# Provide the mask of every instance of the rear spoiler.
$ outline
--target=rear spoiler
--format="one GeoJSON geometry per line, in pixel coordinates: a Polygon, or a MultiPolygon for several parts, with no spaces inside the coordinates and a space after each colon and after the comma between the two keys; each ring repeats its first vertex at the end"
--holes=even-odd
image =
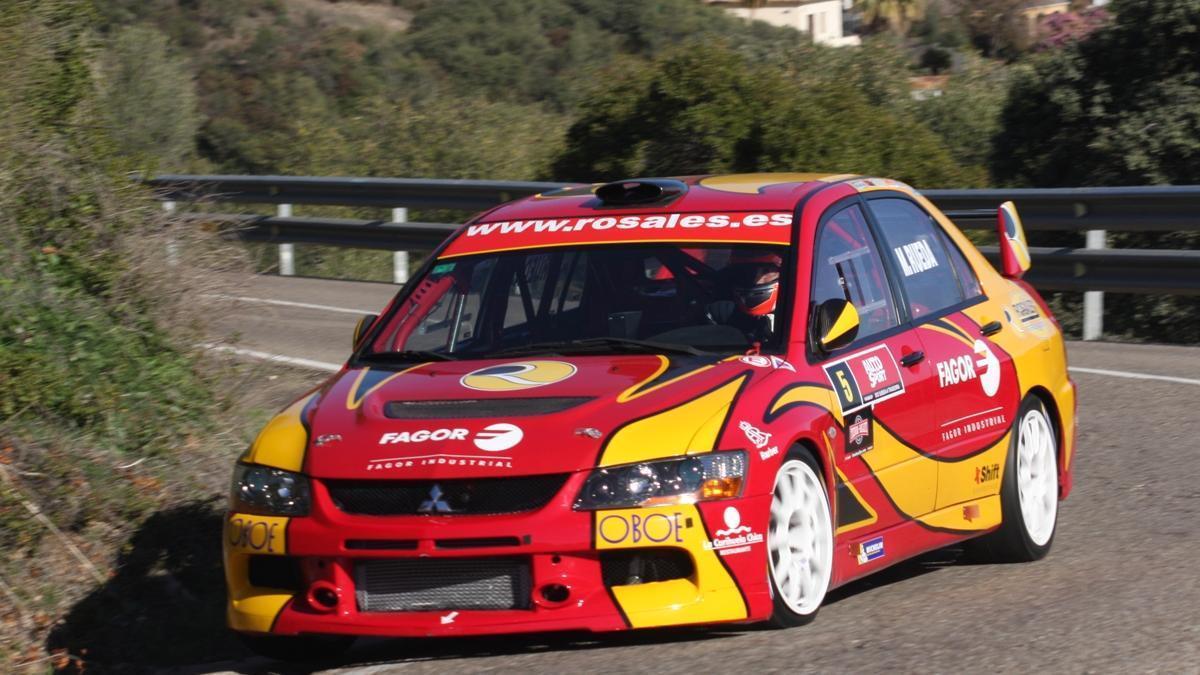
{"type": "Polygon", "coordinates": [[[980,209],[945,211],[944,215],[955,222],[968,222],[995,219],[998,235],[1001,266],[999,270],[1002,276],[1011,279],[1019,279],[1031,268],[1031,258],[1023,225],[1015,205],[1012,201],[1006,201],[995,210],[989,209],[980,209]]]}

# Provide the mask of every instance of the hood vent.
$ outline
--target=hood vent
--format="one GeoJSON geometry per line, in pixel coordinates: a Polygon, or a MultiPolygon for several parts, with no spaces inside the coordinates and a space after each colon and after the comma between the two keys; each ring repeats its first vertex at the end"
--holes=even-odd
{"type": "Polygon", "coordinates": [[[392,419],[415,420],[442,419],[466,419],[500,417],[515,417],[550,414],[564,411],[594,400],[588,397],[541,397],[537,398],[493,399],[465,399],[422,401],[389,401],[384,408],[385,416],[392,419]]]}
{"type": "Polygon", "coordinates": [[[638,179],[608,183],[596,189],[595,193],[604,205],[611,206],[636,205],[643,205],[669,201],[687,192],[687,185],[681,181],[670,179],[638,179]]]}

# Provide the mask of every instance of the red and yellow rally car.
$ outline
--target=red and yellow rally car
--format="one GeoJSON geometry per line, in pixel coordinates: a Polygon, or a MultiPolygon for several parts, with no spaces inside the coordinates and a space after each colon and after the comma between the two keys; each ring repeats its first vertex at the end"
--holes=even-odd
{"type": "Polygon", "coordinates": [[[1011,203],[998,209],[1002,262],[999,273],[931,202],[901,182],[863,177],[765,174],[634,180],[546,193],[491,210],[458,229],[382,314],[359,322],[353,354],[343,370],[273,419],[236,465],[224,542],[229,624],[265,654],[294,656],[344,648],[350,636],[440,636],[564,630],[607,631],[698,623],[765,622],[787,627],[811,621],[829,590],[923,552],[973,538],[995,560],[1035,560],[1047,554],[1054,536],[1058,502],[1070,491],[1075,402],[1060,329],[1039,295],[1019,278],[1030,265],[1023,232],[1011,203]]]}

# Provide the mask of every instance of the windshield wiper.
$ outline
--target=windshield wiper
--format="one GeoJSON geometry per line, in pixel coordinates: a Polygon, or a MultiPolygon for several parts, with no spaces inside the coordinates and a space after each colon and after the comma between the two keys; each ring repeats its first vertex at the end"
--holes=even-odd
{"type": "Polygon", "coordinates": [[[546,352],[566,354],[573,353],[601,352],[614,349],[645,353],[680,354],[698,356],[707,355],[705,351],[687,345],[614,337],[597,337],[582,339],[546,342],[517,346],[495,352],[492,356],[546,352]]]}
{"type": "Polygon", "coordinates": [[[459,360],[457,356],[425,350],[405,350],[394,352],[377,352],[363,355],[358,358],[362,361],[383,363],[400,362],[445,361],[459,360]]]}

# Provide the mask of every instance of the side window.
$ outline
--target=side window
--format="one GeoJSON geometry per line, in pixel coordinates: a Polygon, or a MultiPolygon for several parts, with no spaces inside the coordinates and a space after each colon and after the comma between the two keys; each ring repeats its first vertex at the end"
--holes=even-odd
{"type": "Polygon", "coordinates": [[[938,232],[956,272],[965,299],[972,299],[983,294],[982,289],[977,276],[961,251],[943,229],[935,224],[935,228],[938,232]]]}
{"type": "Polygon", "coordinates": [[[814,306],[830,299],[845,299],[854,305],[860,316],[859,338],[868,337],[899,325],[898,313],[894,307],[885,269],[860,207],[854,205],[841,210],[822,225],[817,237],[815,266],[811,296],[814,306]]]}
{"type": "Polygon", "coordinates": [[[869,207],[879,223],[881,235],[896,266],[907,297],[912,318],[917,320],[963,301],[964,297],[955,272],[946,252],[942,239],[938,233],[940,229],[924,211],[908,200],[895,198],[870,200],[869,207]]]}

